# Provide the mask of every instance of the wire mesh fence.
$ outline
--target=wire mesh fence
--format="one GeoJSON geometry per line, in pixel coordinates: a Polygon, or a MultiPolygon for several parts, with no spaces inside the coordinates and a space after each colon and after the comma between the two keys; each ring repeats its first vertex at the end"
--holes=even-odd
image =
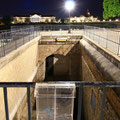
{"type": "Polygon", "coordinates": [[[117,31],[109,29],[96,27],[90,26],[84,26],[84,35],[90,38],[96,42],[100,45],[107,49],[108,49],[114,53],[119,56],[120,54],[120,31],[117,31]]]}

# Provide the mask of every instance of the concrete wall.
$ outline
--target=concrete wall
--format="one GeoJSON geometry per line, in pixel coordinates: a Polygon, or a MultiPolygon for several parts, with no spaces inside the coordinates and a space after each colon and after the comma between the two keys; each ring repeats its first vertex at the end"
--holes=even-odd
{"type": "MultiPolygon", "coordinates": [[[[0,82],[29,82],[33,81],[34,78],[37,72],[38,62],[38,41],[40,38],[38,37],[36,38],[28,43],[27,43],[23,46],[22,46],[16,50],[12,52],[6,56],[0,59],[0,82]]],[[[10,120],[12,120],[20,104],[26,93],[26,89],[24,88],[8,88],[8,100],[9,106],[10,120]]],[[[4,115],[5,115],[4,110],[3,92],[1,88],[0,91],[0,110],[0,120],[5,120],[4,115]]]]}
{"type": "MultiPolygon", "coordinates": [[[[99,52],[95,49],[97,46],[95,48],[91,45],[85,40],[83,40],[85,39],[81,40],[81,44],[82,58],[81,57],[82,63],[82,80],[85,81],[91,82],[104,81],[116,81],[120,78],[115,76],[118,76],[120,72],[119,68],[118,68],[99,52]],[[114,74],[114,75],[111,74],[115,73],[114,74]]],[[[83,93],[83,103],[85,116],[85,120],[100,120],[100,116],[102,103],[103,89],[101,88],[84,88],[83,93]],[[96,107],[94,107],[93,109],[92,104],[92,99],[96,107]],[[93,95],[92,93],[93,91],[93,95]]],[[[116,94],[114,90],[109,88],[108,90],[107,88],[107,95],[105,111],[104,115],[104,119],[107,120],[119,120],[120,118],[120,99],[118,95],[116,94]]]]}

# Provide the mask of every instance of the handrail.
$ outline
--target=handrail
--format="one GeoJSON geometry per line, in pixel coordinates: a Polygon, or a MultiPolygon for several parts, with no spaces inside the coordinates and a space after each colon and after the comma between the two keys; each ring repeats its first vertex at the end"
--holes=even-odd
{"type": "MultiPolygon", "coordinates": [[[[76,84],[76,87],[82,86],[87,87],[113,87],[111,88],[116,87],[120,87],[120,82],[109,81],[103,82],[93,82],[79,81],[51,81],[53,82],[49,81],[51,82],[47,81],[49,82],[38,82],[39,83],[44,84],[42,83],[55,84],[66,84],[67,83],[72,84],[76,84]]],[[[37,82],[4,82],[0,82],[0,87],[35,87],[35,85],[37,82]]]]}
{"type": "MultiPolygon", "coordinates": [[[[42,83],[55,84],[75,84],[77,88],[78,87],[79,88],[77,94],[78,92],[78,113],[77,120],[81,120],[82,118],[81,119],[82,99],[82,89],[85,87],[99,87],[103,88],[102,104],[101,105],[100,120],[104,120],[104,114],[106,99],[106,94],[107,88],[117,88],[119,87],[120,89],[120,82],[109,81],[103,82],[93,82],[77,81],[51,81],[53,82],[49,81],[51,82],[38,82],[42,84],[42,83]]],[[[0,87],[4,88],[3,89],[4,94],[2,95],[4,95],[5,111],[6,116],[6,120],[9,120],[9,109],[8,109],[9,107],[7,93],[7,88],[13,87],[12,88],[16,87],[25,88],[23,87],[27,88],[27,94],[28,110],[28,120],[31,120],[31,107],[30,92],[30,88],[32,87],[34,88],[36,84],[36,82],[0,82],[0,87]]]]}
{"type": "Polygon", "coordinates": [[[28,28],[12,29],[9,31],[5,31],[0,33],[0,57],[4,57],[5,55],[21,46],[30,41],[36,37],[40,35],[40,30],[39,32],[38,27],[30,27],[28,28]]]}
{"type": "Polygon", "coordinates": [[[120,54],[120,32],[111,30],[109,29],[96,27],[90,26],[84,26],[84,35],[90,38],[94,41],[101,45],[103,47],[110,50],[110,51],[119,56],[120,54]]]}

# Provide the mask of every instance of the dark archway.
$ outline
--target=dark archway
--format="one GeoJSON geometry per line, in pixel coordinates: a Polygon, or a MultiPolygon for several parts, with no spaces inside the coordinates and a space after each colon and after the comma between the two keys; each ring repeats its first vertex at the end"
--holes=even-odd
{"type": "Polygon", "coordinates": [[[52,76],[54,76],[54,55],[51,55],[47,57],[46,60],[46,71],[45,76],[46,78],[52,76]]]}
{"type": "Polygon", "coordinates": [[[69,64],[67,57],[63,56],[65,55],[59,54],[53,54],[49,56],[46,58],[46,68],[45,77],[46,82],[47,81],[51,80],[49,81],[53,81],[56,80],[54,81],[59,80],[67,80],[69,75],[69,66],[68,68],[69,64]]]}

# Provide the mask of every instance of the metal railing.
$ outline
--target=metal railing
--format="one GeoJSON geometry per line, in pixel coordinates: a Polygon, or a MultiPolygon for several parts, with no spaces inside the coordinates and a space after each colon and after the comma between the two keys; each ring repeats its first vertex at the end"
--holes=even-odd
{"type": "Polygon", "coordinates": [[[107,28],[103,28],[90,26],[84,26],[84,35],[90,38],[96,42],[103,47],[110,50],[111,51],[117,55],[120,55],[120,31],[108,29],[107,28]]]}
{"type": "MultiPolygon", "coordinates": [[[[69,30],[69,25],[64,25],[60,24],[62,25],[58,24],[59,25],[55,24],[50,24],[52,25],[48,24],[42,24],[40,25],[30,25],[16,26],[11,26],[11,30],[12,29],[16,30],[14,29],[18,29],[22,28],[20,27],[25,28],[29,26],[34,27],[38,27],[40,31],[56,31],[65,30],[69,30]]],[[[77,30],[84,29],[84,26],[82,25],[71,25],[73,24],[70,25],[72,30],[77,30]]]]}
{"type": "Polygon", "coordinates": [[[31,40],[39,35],[40,35],[40,31],[39,31],[38,27],[29,27],[25,28],[13,29],[5,31],[0,31],[0,57],[2,57],[14,50],[28,42],[31,41],[31,40]]]}
{"type": "MultiPolygon", "coordinates": [[[[42,35],[45,36],[52,36],[50,37],[55,36],[59,36],[68,35],[72,34],[72,35],[76,34],[80,34],[80,32],[79,31],[85,27],[82,25],[71,25],[71,33],[68,34],[69,26],[69,25],[51,24],[52,25],[48,24],[41,24],[41,25],[30,25],[28,26],[34,27],[36,27],[37,26],[38,28],[41,32],[41,37],[42,35]]],[[[21,26],[12,26],[11,29],[19,29],[20,27],[24,28],[27,27],[27,25],[23,26],[25,25],[21,26]]]]}
{"type": "MultiPolygon", "coordinates": [[[[56,81],[57,82],[53,81],[55,82],[48,82],[46,83],[52,84],[52,83],[56,84],[60,84],[63,83],[61,84],[71,83],[76,84],[76,88],[78,88],[78,93],[77,91],[78,99],[78,105],[77,120],[81,120],[82,118],[81,119],[82,111],[82,102],[83,102],[82,100],[83,88],[94,88],[92,87],[97,88],[101,88],[99,87],[103,88],[102,100],[101,109],[100,116],[100,120],[104,120],[104,113],[105,109],[106,97],[107,88],[120,88],[120,82],[88,82],[80,81],[82,82],[78,81],[73,81],[67,82],[69,81],[64,82],[56,81]]],[[[3,89],[4,95],[3,93],[4,97],[5,109],[6,116],[6,120],[9,120],[9,111],[8,107],[9,108],[7,93],[7,88],[18,88],[18,87],[22,88],[26,88],[27,90],[27,94],[28,110],[28,120],[31,120],[31,106],[30,93],[30,89],[31,87],[34,88],[36,84],[35,82],[0,82],[0,87],[4,88],[3,89]]],[[[43,83],[42,81],[41,83],[43,83]]]]}
{"type": "MultiPolygon", "coordinates": [[[[22,26],[12,26],[10,30],[6,30],[0,31],[0,57],[2,57],[14,50],[28,42],[34,38],[40,35],[43,35],[41,34],[39,33],[41,32],[47,31],[51,34],[49,34],[51,37],[57,34],[62,36],[64,34],[68,34],[68,32],[67,32],[69,29],[69,25],[28,25],[24,26],[20,25],[22,26]]],[[[71,29],[72,31],[76,30],[80,30],[83,29],[83,25],[71,25],[71,29]]],[[[73,34],[75,34],[74,32],[73,34]]],[[[45,34],[46,36],[46,33],[45,34]]]]}

